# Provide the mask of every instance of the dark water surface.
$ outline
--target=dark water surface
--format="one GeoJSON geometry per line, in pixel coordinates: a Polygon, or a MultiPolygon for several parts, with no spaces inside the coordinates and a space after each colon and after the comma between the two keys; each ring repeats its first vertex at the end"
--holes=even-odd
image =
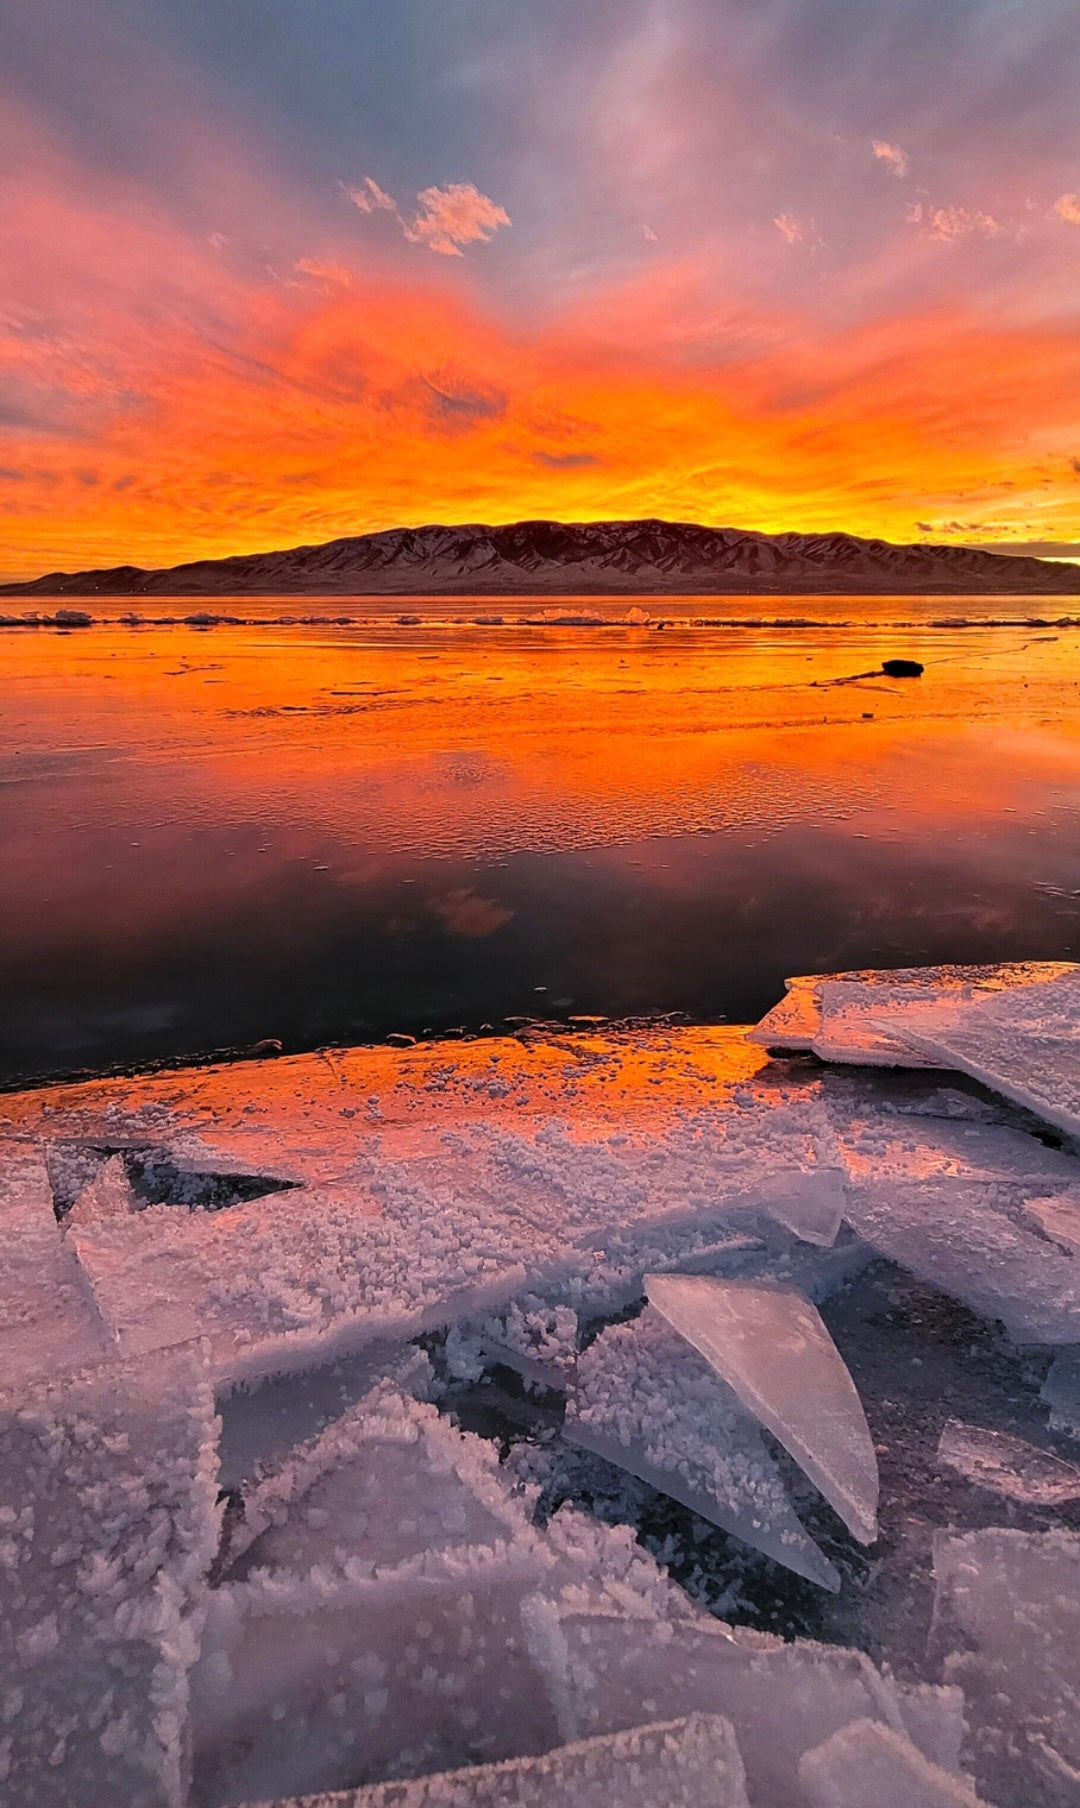
{"type": "MultiPolygon", "coordinates": [[[[242,599],[212,608],[252,618],[247,626],[124,625],[130,603],[90,604],[98,624],[75,632],[18,629],[0,633],[0,1080],[197,1054],[277,1036],[288,1049],[500,1022],[505,1015],[684,1011],[697,1018],[753,1019],[776,1000],[785,974],[853,966],[1026,957],[1076,958],[1080,947],[1080,629],[1037,623],[1038,599],[647,599],[641,606],[673,626],[626,625],[627,600],[558,604],[556,614],[599,614],[604,628],[535,622],[547,604],[298,599],[296,614],[367,616],[350,624],[280,625],[290,599],[242,599]],[[926,662],[922,680],[849,679],[898,652],[926,662]],[[702,617],[798,616],[812,626],[690,626],[702,617]],[[997,626],[933,625],[961,615],[997,626]],[[502,626],[470,619],[505,613],[502,626]]],[[[209,605],[165,598],[139,612],[179,616],[209,605]]]]}

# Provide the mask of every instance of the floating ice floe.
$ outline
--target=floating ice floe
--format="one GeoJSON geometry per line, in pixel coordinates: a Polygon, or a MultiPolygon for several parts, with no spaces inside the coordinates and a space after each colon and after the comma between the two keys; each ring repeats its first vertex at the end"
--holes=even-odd
{"type": "Polygon", "coordinates": [[[808,1300],[788,1288],[677,1275],[647,1275],[646,1295],[673,1327],[705,1357],[753,1416],[782,1443],[860,1541],[871,1544],[877,1536],[878,1469],[876,1457],[857,1390],[819,1314],[808,1300]]]}
{"type": "Polygon", "coordinates": [[[907,1738],[879,1722],[861,1719],[839,1730],[820,1746],[804,1754],[799,1764],[799,1775],[810,1808],[922,1808],[979,1808],[980,1800],[967,1782],[929,1762],[907,1738]]]}
{"type": "Polygon", "coordinates": [[[934,1543],[935,1604],[934,1641],[947,1679],[962,1686],[971,1733],[976,1781],[987,1796],[1003,1808],[1074,1808],[1080,1797],[1080,1540],[1070,1532],[1029,1533],[991,1528],[962,1535],[940,1533],[934,1543]]]}
{"type": "Polygon", "coordinates": [[[788,1568],[828,1589],[839,1590],[839,1575],[799,1522],[775,1463],[764,1446],[757,1420],[744,1409],[732,1388],[654,1309],[648,1308],[636,1321],[604,1330],[579,1359],[569,1398],[564,1434],[571,1441],[621,1467],[788,1568]]]}
{"type": "Polygon", "coordinates": [[[1012,1500],[1031,1505],[1052,1506],[1080,1499],[1080,1468],[1011,1435],[949,1419],[943,1428],[938,1447],[938,1462],[978,1486],[1012,1500]]]}
{"type": "Polygon", "coordinates": [[[742,1765],[730,1725],[717,1715],[693,1715],[668,1723],[635,1727],[629,1731],[561,1747],[543,1755],[433,1774],[410,1781],[389,1783],[287,1803],[267,1804],[264,1808],[613,1808],[749,1808],[742,1765]]]}
{"type": "Polygon", "coordinates": [[[114,1362],[0,1397],[0,1650],[3,1654],[2,1750],[9,1802],[23,1808],[69,1808],[72,1803],[126,1808],[175,1808],[186,1799],[188,1671],[197,1653],[206,1573],[217,1547],[216,1424],[204,1363],[197,1348],[165,1352],[134,1364],[114,1362]]]}

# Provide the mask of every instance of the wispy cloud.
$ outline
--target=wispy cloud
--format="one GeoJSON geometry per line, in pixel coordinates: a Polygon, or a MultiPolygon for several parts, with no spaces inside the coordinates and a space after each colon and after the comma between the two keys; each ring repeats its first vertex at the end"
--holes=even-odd
{"type": "Polygon", "coordinates": [[[972,234],[988,237],[999,237],[1005,232],[1000,223],[985,212],[954,206],[938,207],[928,203],[916,202],[909,206],[906,213],[908,222],[930,238],[943,242],[950,242],[972,234]]]}
{"type": "Polygon", "coordinates": [[[773,224],[788,244],[792,245],[803,240],[805,236],[805,229],[802,221],[792,213],[786,212],[774,217],[773,224]]]}
{"type": "Polygon", "coordinates": [[[429,187],[417,195],[419,211],[411,222],[404,224],[405,237],[412,243],[419,244],[440,255],[462,256],[461,247],[471,243],[490,242],[499,228],[512,224],[504,208],[480,192],[472,183],[452,183],[445,188],[429,187]]]}
{"type": "Polygon", "coordinates": [[[398,212],[397,204],[393,198],[385,192],[375,180],[369,176],[365,176],[357,186],[343,185],[349,198],[361,212],[368,214],[378,211],[398,212]]]}
{"type": "Polygon", "coordinates": [[[351,286],[353,280],[350,271],[343,265],[334,261],[315,258],[302,258],[297,261],[295,268],[299,273],[332,285],[351,286]]]}
{"type": "Polygon", "coordinates": [[[1054,202],[1052,212],[1062,220],[1070,224],[1080,225],[1080,194],[1074,193],[1064,193],[1054,202]]]}
{"type": "Polygon", "coordinates": [[[883,140],[876,139],[872,141],[873,156],[886,164],[898,178],[903,178],[909,173],[910,161],[907,153],[899,146],[883,140]]]}

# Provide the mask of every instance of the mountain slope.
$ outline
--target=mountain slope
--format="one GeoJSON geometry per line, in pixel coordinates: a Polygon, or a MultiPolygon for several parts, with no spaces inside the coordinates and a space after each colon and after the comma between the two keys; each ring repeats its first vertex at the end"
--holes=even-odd
{"type": "Polygon", "coordinates": [[[73,595],[408,594],[775,593],[1080,594],[1080,567],[947,546],[903,546],[836,533],[774,535],[651,520],[578,524],[533,520],[499,528],[475,525],[402,528],[283,551],[193,562],[162,571],[123,566],[108,570],[50,574],[28,583],[0,587],[4,595],[73,595]]]}

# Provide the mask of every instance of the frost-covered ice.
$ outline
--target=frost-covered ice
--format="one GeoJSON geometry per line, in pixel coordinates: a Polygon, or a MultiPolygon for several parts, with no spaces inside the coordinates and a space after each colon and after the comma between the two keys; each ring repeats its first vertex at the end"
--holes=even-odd
{"type": "Polygon", "coordinates": [[[839,1730],[820,1746],[804,1755],[799,1764],[799,1774],[810,1808],[906,1808],[979,1808],[979,1799],[969,1784],[928,1761],[911,1741],[879,1722],[861,1719],[839,1730]]]}
{"type": "Polygon", "coordinates": [[[31,1143],[0,1141],[0,1234],[3,1240],[3,1275],[0,1287],[0,1385],[10,1388],[103,1360],[113,1345],[78,1262],[64,1242],[56,1220],[47,1169],[41,1152],[31,1143]]]}
{"type": "Polygon", "coordinates": [[[1080,1537],[1062,1530],[1038,1534],[992,1528],[959,1536],[941,1533],[934,1544],[936,1591],[934,1633],[946,1678],[962,1686],[973,1739],[976,1779],[989,1799],[1005,1808],[1072,1808],[1080,1799],[1080,1537]]]}
{"type": "Polygon", "coordinates": [[[929,1004],[896,1024],[896,1035],[921,1059],[958,1069],[1070,1135],[1080,1137],[1080,976],[1074,971],[1042,983],[958,1007],[929,1004]]]}
{"type": "Polygon", "coordinates": [[[0,1398],[0,1645],[4,1648],[1,1752],[11,1802],[21,1808],[180,1808],[186,1799],[188,1670],[197,1652],[205,1575],[218,1543],[215,1423],[205,1365],[197,1348],[169,1351],[133,1365],[117,1361],[0,1398]]]}
{"type": "Polygon", "coordinates": [[[106,1160],[98,1171],[79,1191],[65,1219],[67,1226],[87,1224],[118,1217],[126,1217],[138,1208],[123,1159],[119,1154],[114,1154],[106,1160]]]}
{"type": "Polygon", "coordinates": [[[616,1604],[585,1596],[578,1600],[537,1598],[527,1616],[530,1644],[556,1703],[562,1737],[571,1740],[633,1726],[643,1711],[660,1718],[679,1712],[717,1713],[731,1720],[747,1775],[748,1791],[753,1808],[806,1808],[807,1798],[798,1775],[801,1756],[853,1721],[872,1717],[908,1737],[930,1737],[935,1757],[953,1735],[958,1695],[946,1689],[932,1698],[922,1697],[910,1731],[904,1719],[904,1691],[860,1652],[801,1640],[787,1643],[705,1618],[679,1623],[618,1609],[616,1604]]]}
{"type": "Polygon", "coordinates": [[[717,1715],[693,1715],[668,1723],[636,1727],[626,1732],[563,1746],[541,1756],[439,1773],[414,1780],[375,1785],[364,1789],[277,1804],[275,1808],[614,1808],[748,1808],[742,1764],[730,1725],[717,1715]]]}
{"type": "Polygon", "coordinates": [[[797,1519],[778,1469],[763,1442],[757,1421],[744,1410],[731,1386],[650,1307],[635,1322],[606,1329],[581,1356],[568,1402],[565,1433],[568,1439],[629,1471],[788,1568],[825,1587],[838,1590],[840,1577],[797,1519]]]}
{"type": "Polygon", "coordinates": [[[944,1425],[938,1445],[938,1462],[978,1486],[1024,1504],[1052,1506],[1080,1499],[1080,1468],[1012,1435],[950,1419],[944,1425]]]}
{"type": "Polygon", "coordinates": [[[748,1409],[787,1449],[860,1541],[871,1544],[877,1536],[878,1471],[876,1458],[857,1388],[812,1302],[790,1289],[678,1275],[646,1277],[647,1296],[674,1328],[702,1354],[748,1409]]]}

